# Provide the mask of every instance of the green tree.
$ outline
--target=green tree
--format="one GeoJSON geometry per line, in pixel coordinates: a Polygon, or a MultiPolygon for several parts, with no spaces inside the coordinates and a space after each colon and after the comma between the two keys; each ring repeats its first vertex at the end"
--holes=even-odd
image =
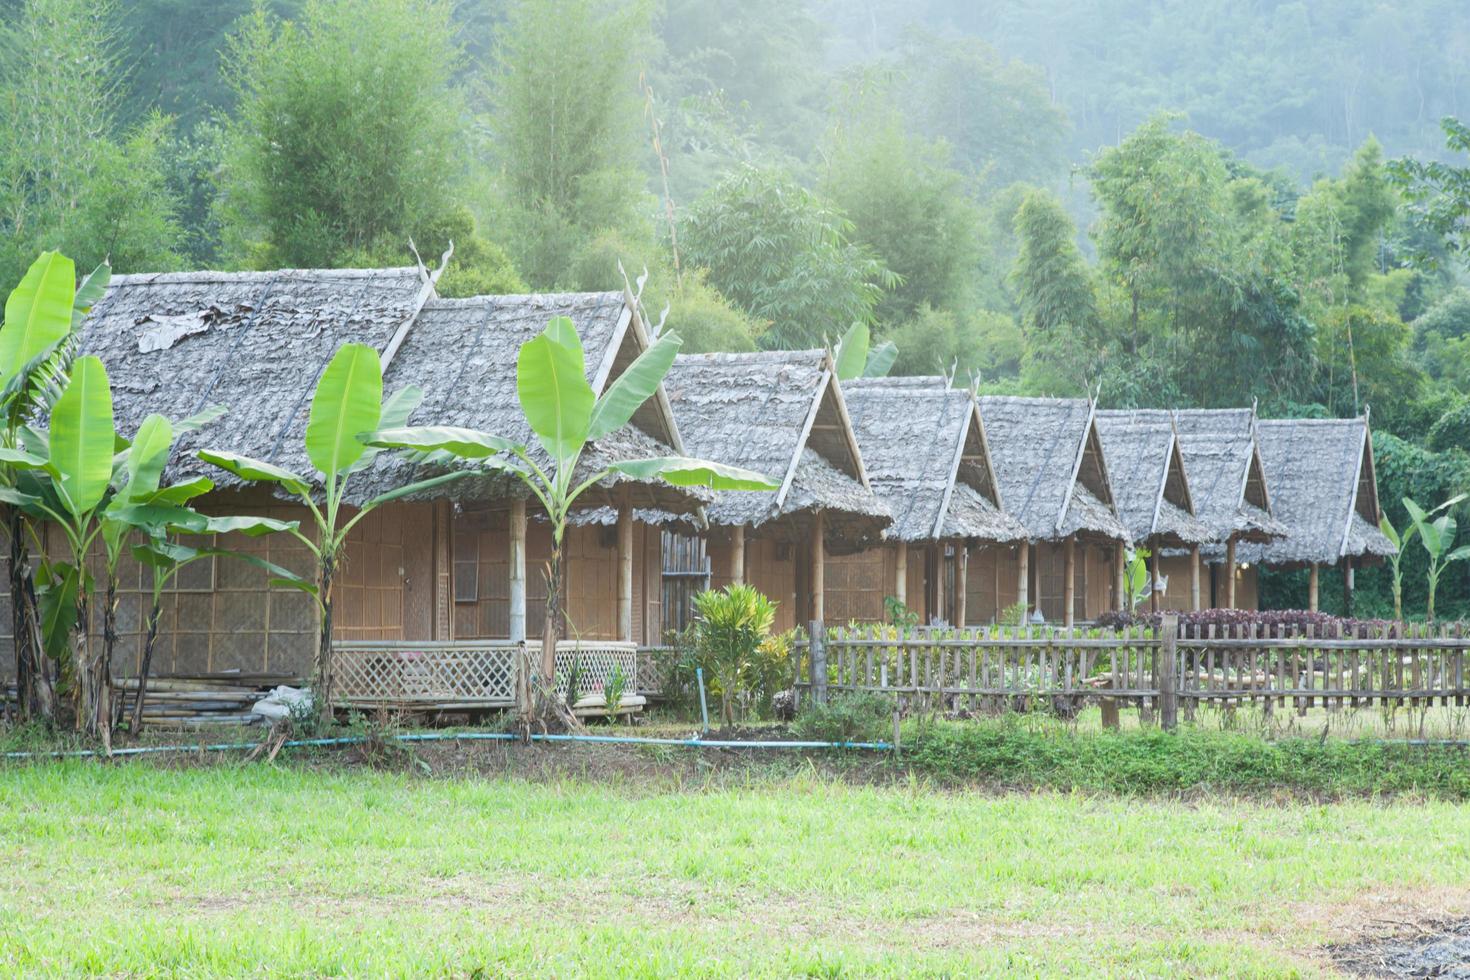
{"type": "Polygon", "coordinates": [[[640,171],[641,135],[646,131],[638,85],[638,66],[652,48],[649,8],[643,3],[616,5],[606,0],[517,0],[510,7],[495,48],[496,68],[490,84],[492,145],[500,169],[495,219],[505,223],[508,243],[517,266],[535,289],[565,286],[566,271],[578,249],[596,234],[611,229],[642,239],[652,240],[651,206],[640,171]]]}
{"type": "MultiPolygon", "coordinates": [[[[1417,160],[1410,157],[1394,160],[1390,167],[1391,176],[1411,203],[1411,208],[1416,218],[1452,251],[1463,255],[1470,250],[1470,236],[1466,233],[1470,225],[1470,166],[1436,160],[1417,160]]],[[[1470,154],[1470,127],[1453,117],[1446,116],[1441,122],[1445,148],[1455,154],[1470,154]]]]}
{"type": "Polygon", "coordinates": [[[1076,229],[1060,202],[1048,192],[1033,189],[1026,195],[1014,216],[1014,234],[1019,245],[1009,281],[1016,298],[1030,384],[1047,391],[1086,389],[1098,366],[1086,355],[1097,348],[1099,337],[1098,311],[1090,272],[1076,244],[1076,229]]]}
{"type": "Polygon", "coordinates": [[[460,54],[454,40],[450,5],[444,0],[307,0],[297,21],[281,21],[260,3],[244,21],[225,51],[224,70],[239,105],[228,132],[222,184],[224,246],[236,260],[260,267],[337,265],[385,252],[406,257],[409,237],[432,249],[432,230],[451,220],[455,190],[465,176],[467,115],[463,95],[454,82],[460,54]]]}
{"type": "Polygon", "coordinates": [[[685,275],[682,283],[670,297],[665,329],[683,338],[682,351],[689,353],[754,351],[763,326],[748,314],[734,306],[706,282],[703,269],[685,275]]]}
{"type": "Polygon", "coordinates": [[[828,164],[819,191],[851,221],[851,241],[870,248],[901,281],[884,293],[874,312],[879,323],[894,323],[914,315],[921,305],[956,309],[966,306],[979,256],[979,211],[969,196],[965,179],[950,167],[947,146],[908,134],[904,118],[881,93],[853,96],[854,107],[828,136],[825,157],[828,164]]]}
{"type": "Polygon", "coordinates": [[[24,0],[14,18],[0,25],[0,128],[7,136],[0,144],[0,290],[10,290],[19,280],[33,257],[43,249],[61,249],[89,268],[110,257],[113,266],[126,272],[176,268],[181,234],[160,148],[168,140],[169,122],[156,115],[145,116],[132,131],[121,132],[116,122],[118,104],[117,9],[112,0],[24,0]]]}
{"type": "Polygon", "coordinates": [[[898,285],[898,278],[866,247],[851,242],[852,225],[841,212],[784,173],[745,166],[733,171],[688,210],[679,230],[685,266],[708,269],[708,283],[754,318],[772,323],[761,342],[770,347],[816,346],[841,336],[853,321],[870,322],[885,289],[898,285]]]}

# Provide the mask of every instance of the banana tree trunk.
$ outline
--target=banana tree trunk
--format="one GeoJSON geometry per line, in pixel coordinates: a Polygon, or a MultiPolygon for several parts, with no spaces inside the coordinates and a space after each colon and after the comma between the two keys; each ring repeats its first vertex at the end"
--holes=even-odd
{"type": "Polygon", "coordinates": [[[320,622],[313,689],[319,723],[325,726],[332,721],[332,702],[334,682],[333,645],[333,583],[336,560],[334,555],[324,554],[320,563],[319,576],[320,622]]]}
{"type": "Polygon", "coordinates": [[[563,589],[563,548],[560,541],[555,541],[547,570],[548,590],[542,637],[541,672],[542,684],[549,697],[555,686],[555,659],[557,642],[561,637],[564,605],[563,589]]]}
{"type": "Polygon", "coordinates": [[[72,645],[77,693],[77,729],[86,736],[100,738],[106,751],[111,752],[111,705],[112,699],[110,670],[89,636],[90,604],[84,588],[79,593],[77,605],[77,618],[72,631],[72,645]]]}
{"type": "Polygon", "coordinates": [[[161,602],[155,601],[150,610],[147,623],[147,630],[144,645],[130,727],[130,730],[135,736],[143,730],[143,713],[151,667],[151,662],[156,643],[161,612],[161,602]]]}
{"type": "Polygon", "coordinates": [[[122,712],[113,710],[111,672],[117,636],[116,624],[117,598],[117,584],[115,575],[109,575],[106,587],[105,602],[103,613],[103,647],[101,656],[102,670],[107,680],[106,686],[107,710],[106,715],[109,731],[113,731],[120,722],[122,712]]]}
{"type": "Polygon", "coordinates": [[[16,706],[21,721],[37,720],[49,722],[54,720],[55,697],[49,666],[39,635],[39,620],[33,582],[29,573],[29,554],[26,546],[24,518],[19,510],[10,507],[8,517],[8,530],[10,537],[9,578],[17,689],[16,706]]]}

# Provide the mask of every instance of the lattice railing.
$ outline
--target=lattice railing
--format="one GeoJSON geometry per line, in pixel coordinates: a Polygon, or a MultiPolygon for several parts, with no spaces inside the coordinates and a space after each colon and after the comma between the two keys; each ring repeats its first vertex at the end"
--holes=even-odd
{"type": "MultiPolygon", "coordinates": [[[[346,706],[398,706],[428,708],[467,707],[507,707],[515,704],[516,681],[515,668],[517,648],[505,641],[411,642],[353,642],[335,644],[336,692],[334,702],[346,706]]],[[[564,641],[558,644],[556,667],[558,692],[564,696],[575,663],[579,696],[600,691],[616,666],[623,672],[625,692],[637,691],[638,660],[636,644],[606,641],[564,641]]],[[[532,662],[539,662],[539,650],[534,643],[530,652],[532,662]]]]}
{"type": "Polygon", "coordinates": [[[470,641],[457,643],[367,642],[335,645],[336,701],[344,705],[397,705],[435,707],[460,706],[489,707],[514,705],[515,697],[515,647],[503,642],[470,641]]]}

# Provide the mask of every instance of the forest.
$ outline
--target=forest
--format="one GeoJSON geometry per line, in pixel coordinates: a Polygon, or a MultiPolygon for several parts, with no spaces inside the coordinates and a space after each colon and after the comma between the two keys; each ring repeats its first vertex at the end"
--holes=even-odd
{"type": "MultiPolygon", "coordinates": [[[[1359,0],[1283,3],[960,0],[671,0],[612,4],[603,0],[7,0],[0,43],[0,289],[10,290],[38,250],[58,247],[86,268],[109,257],[116,272],[411,264],[454,249],[441,294],[612,289],[647,271],[644,303],[696,351],[808,347],[832,342],[857,320],[897,348],[897,373],[944,373],[987,392],[1097,396],[1104,407],[1257,405],[1262,416],[1371,414],[1381,501],[1391,523],[1405,525],[1404,496],[1430,506],[1470,487],[1470,289],[1464,285],[1470,190],[1470,59],[1470,7],[1442,0],[1392,6],[1359,0]]],[[[1470,614],[1470,562],[1460,562],[1440,586],[1441,615],[1470,614]]],[[[1386,573],[1374,568],[1358,576],[1359,615],[1392,610],[1386,573]]],[[[1263,579],[1264,605],[1304,606],[1305,577],[1282,572],[1263,579]]],[[[1405,558],[1406,606],[1422,606],[1422,553],[1405,558]]],[[[1341,608],[1341,593],[1324,581],[1324,609],[1341,608]]]]}

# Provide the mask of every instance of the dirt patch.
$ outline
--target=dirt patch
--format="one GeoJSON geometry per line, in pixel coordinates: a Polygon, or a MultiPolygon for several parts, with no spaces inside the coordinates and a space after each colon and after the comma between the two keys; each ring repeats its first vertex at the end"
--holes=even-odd
{"type": "Polygon", "coordinates": [[[1337,945],[1329,949],[1333,963],[1342,971],[1352,976],[1391,978],[1453,978],[1457,980],[1470,980],[1470,918],[1425,924],[1397,934],[1337,945]]]}

